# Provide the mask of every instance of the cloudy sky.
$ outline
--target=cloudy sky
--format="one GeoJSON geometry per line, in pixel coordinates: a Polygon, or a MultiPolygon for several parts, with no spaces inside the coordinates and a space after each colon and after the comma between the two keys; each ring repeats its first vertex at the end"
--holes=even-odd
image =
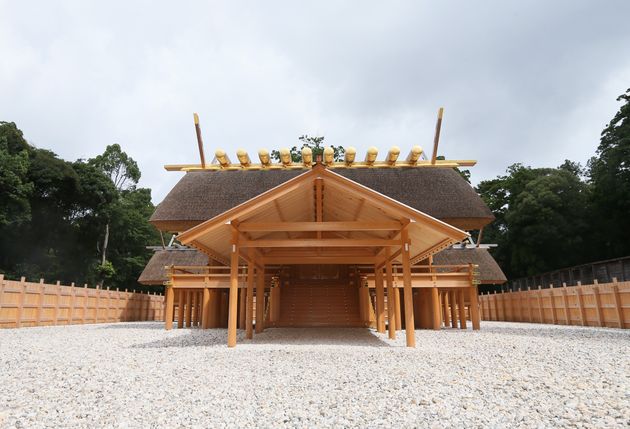
{"type": "Polygon", "coordinates": [[[438,106],[446,107],[440,150],[450,158],[478,159],[473,171],[474,183],[500,174],[515,161],[534,166],[557,166],[566,158],[583,162],[593,155],[602,129],[619,107],[616,97],[630,87],[630,1],[408,1],[279,2],[33,1],[0,1],[0,120],[16,122],[32,145],[51,149],[65,159],[88,158],[101,153],[107,144],[118,143],[139,162],[143,175],[140,185],[152,188],[154,201],[159,202],[182,174],[163,171],[163,164],[198,162],[192,112],[200,114],[208,159],[218,147],[232,154],[241,146],[254,155],[258,147],[275,148],[296,145],[299,134],[324,135],[331,144],[357,147],[361,155],[372,144],[384,151],[394,143],[406,152],[414,143],[430,149],[438,106]]]}

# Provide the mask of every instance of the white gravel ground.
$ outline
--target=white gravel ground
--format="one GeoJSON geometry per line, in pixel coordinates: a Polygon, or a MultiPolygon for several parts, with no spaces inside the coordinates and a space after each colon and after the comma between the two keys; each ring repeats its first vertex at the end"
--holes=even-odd
{"type": "Polygon", "coordinates": [[[493,322],[484,322],[481,331],[416,331],[417,349],[404,348],[404,332],[396,342],[367,329],[271,329],[247,342],[240,335],[237,349],[226,348],[226,330],[176,330],[165,332],[161,323],[134,323],[0,330],[0,427],[36,428],[41,427],[233,427],[237,426],[288,427],[542,427],[558,426],[597,427],[630,427],[630,331],[621,330],[493,322]]]}

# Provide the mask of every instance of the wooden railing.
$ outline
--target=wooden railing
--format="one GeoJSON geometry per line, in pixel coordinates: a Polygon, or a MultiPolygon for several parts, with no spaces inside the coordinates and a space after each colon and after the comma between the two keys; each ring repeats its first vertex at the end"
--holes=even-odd
{"type": "Polygon", "coordinates": [[[79,287],[56,284],[45,284],[43,279],[38,282],[27,282],[24,277],[19,281],[7,280],[0,274],[0,328],[16,328],[20,327],[134,321],[163,321],[164,305],[164,297],[160,295],[153,295],[116,290],[79,287]]]}
{"type": "Polygon", "coordinates": [[[480,295],[479,300],[483,320],[507,321],[589,326],[612,327],[625,329],[630,327],[630,282],[613,282],[604,284],[580,285],[572,287],[565,287],[543,289],[539,288],[515,292],[508,292],[480,295]]]}
{"type": "MultiPolygon", "coordinates": [[[[448,288],[464,288],[469,287],[476,283],[478,265],[466,264],[464,265],[417,265],[411,267],[412,288],[427,288],[431,287],[448,288]]],[[[367,282],[369,287],[374,287],[374,273],[370,271],[372,267],[359,267],[364,274],[363,275],[367,282]]],[[[401,267],[395,267],[393,275],[395,287],[402,287],[403,280],[401,267]]]]}

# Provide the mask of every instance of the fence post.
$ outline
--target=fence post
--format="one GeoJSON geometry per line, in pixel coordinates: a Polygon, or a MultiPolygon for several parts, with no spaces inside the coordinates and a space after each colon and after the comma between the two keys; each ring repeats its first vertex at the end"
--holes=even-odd
{"type": "Polygon", "coordinates": [[[586,326],[586,317],[581,287],[581,281],[578,281],[578,286],[576,287],[576,291],[578,306],[580,314],[581,324],[582,326],[586,326]]]}
{"type": "Polygon", "coordinates": [[[619,328],[623,329],[625,328],[625,324],[622,306],[621,305],[621,300],[617,283],[617,278],[613,278],[613,285],[612,289],[614,302],[616,310],[619,328]]]}
{"type": "Polygon", "coordinates": [[[599,292],[599,287],[597,286],[593,286],[592,289],[595,300],[596,312],[598,320],[598,326],[602,327],[604,325],[605,319],[604,321],[603,311],[601,305],[601,298],[599,292]]]}
{"type": "MultiPolygon", "coordinates": [[[[95,289],[96,291],[96,295],[94,309],[95,307],[94,316],[94,323],[99,323],[99,314],[100,310],[101,298],[102,289],[97,285],[95,289]]],[[[87,284],[84,286],[87,287],[87,284]]]]}
{"type": "Polygon", "coordinates": [[[0,310],[2,307],[3,296],[4,292],[5,284],[4,278],[4,274],[0,274],[0,310]]]}
{"type": "Polygon", "coordinates": [[[551,283],[550,286],[550,300],[552,317],[552,321],[554,325],[557,324],[557,316],[555,304],[554,287],[553,283],[551,283]]]}
{"type": "Polygon", "coordinates": [[[20,282],[20,290],[18,298],[17,310],[16,315],[16,326],[17,328],[21,327],[21,321],[23,312],[23,308],[26,290],[25,277],[21,277],[20,282]]]}
{"type": "Polygon", "coordinates": [[[531,304],[531,297],[530,295],[531,287],[528,286],[527,291],[527,292],[525,295],[527,299],[528,314],[529,318],[529,323],[532,323],[533,321],[533,307],[531,304]]]}
{"type": "MultiPolygon", "coordinates": [[[[83,300],[84,298],[83,307],[83,311],[81,323],[85,324],[86,317],[87,311],[88,297],[87,284],[84,284],[84,293],[83,300]]],[[[74,283],[72,283],[73,288],[74,287],[74,283]]]]}
{"type": "Polygon", "coordinates": [[[572,323],[570,313],[570,309],[568,303],[567,283],[563,283],[562,287],[563,287],[562,291],[563,295],[563,303],[565,319],[565,323],[570,326],[572,323]]]}
{"type": "Polygon", "coordinates": [[[61,288],[59,279],[56,282],[56,291],[54,308],[53,313],[53,324],[56,325],[58,324],[59,307],[60,301],[61,288]]]}
{"type": "Polygon", "coordinates": [[[539,313],[540,323],[543,324],[545,323],[544,313],[543,302],[543,298],[541,286],[540,284],[538,287],[538,301],[539,313]]]}
{"type": "Polygon", "coordinates": [[[40,290],[39,291],[38,304],[36,314],[36,326],[39,326],[41,322],[41,318],[43,309],[44,294],[45,290],[44,279],[40,278],[39,286],[40,290]]]}
{"type": "Polygon", "coordinates": [[[70,299],[69,297],[70,302],[68,308],[68,312],[66,324],[72,324],[74,323],[74,319],[76,302],[76,288],[72,287],[70,289],[70,299]]]}

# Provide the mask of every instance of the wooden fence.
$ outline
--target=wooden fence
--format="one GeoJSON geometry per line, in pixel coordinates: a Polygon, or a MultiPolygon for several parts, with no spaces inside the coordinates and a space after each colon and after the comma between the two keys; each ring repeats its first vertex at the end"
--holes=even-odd
{"type": "Polygon", "coordinates": [[[618,282],[613,279],[613,283],[585,285],[567,287],[540,289],[529,289],[524,291],[483,294],[479,297],[479,304],[481,308],[482,320],[507,321],[558,324],[588,326],[613,327],[625,329],[630,328],[630,281],[624,282],[618,282]]]}
{"type": "Polygon", "coordinates": [[[41,279],[39,283],[27,282],[24,277],[19,281],[6,280],[0,273],[0,328],[17,328],[21,327],[131,321],[162,321],[164,312],[164,296],[114,290],[83,287],[65,286],[58,284],[46,284],[41,279]]]}

